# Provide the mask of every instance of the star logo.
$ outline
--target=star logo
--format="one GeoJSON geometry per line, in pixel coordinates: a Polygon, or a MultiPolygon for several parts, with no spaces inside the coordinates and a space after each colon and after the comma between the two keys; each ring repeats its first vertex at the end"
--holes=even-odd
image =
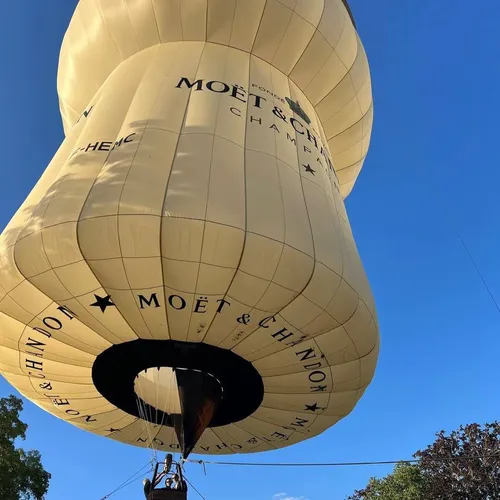
{"type": "Polygon", "coordinates": [[[101,297],[95,294],[94,295],[96,302],[90,305],[93,307],[99,307],[103,313],[105,312],[107,307],[114,306],[116,305],[111,301],[111,297],[112,296],[108,295],[105,297],[101,297]]]}
{"type": "Polygon", "coordinates": [[[120,432],[121,430],[122,429],[117,429],[112,428],[108,429],[108,432],[112,432],[110,433],[116,432],[120,432]]]}
{"type": "Polygon", "coordinates": [[[315,175],[315,170],[313,170],[311,166],[309,165],[311,164],[304,165],[306,164],[301,165],[304,167],[306,172],[308,173],[312,173],[310,174],[315,175]]]}
{"type": "Polygon", "coordinates": [[[287,97],[286,96],[286,100],[291,110],[297,115],[301,118],[309,125],[311,121],[308,116],[302,108],[298,102],[295,102],[291,99],[287,97]]]}
{"type": "Polygon", "coordinates": [[[317,403],[312,404],[314,405],[305,405],[305,411],[310,411],[315,412],[319,410],[325,410],[326,408],[319,407],[317,403]]]}

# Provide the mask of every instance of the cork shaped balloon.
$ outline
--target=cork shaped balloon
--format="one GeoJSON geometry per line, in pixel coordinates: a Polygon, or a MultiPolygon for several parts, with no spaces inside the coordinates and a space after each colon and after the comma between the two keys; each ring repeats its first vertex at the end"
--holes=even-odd
{"type": "Polygon", "coordinates": [[[369,65],[347,4],[342,0],[79,0],[59,53],[58,94],[66,139],[0,238],[0,373],[27,398],[54,415],[78,427],[129,444],[174,452],[220,454],[258,452],[284,447],[318,435],[351,412],[373,377],[380,345],[373,297],[355,244],[344,205],[360,171],[369,146],[373,115],[369,65]]]}

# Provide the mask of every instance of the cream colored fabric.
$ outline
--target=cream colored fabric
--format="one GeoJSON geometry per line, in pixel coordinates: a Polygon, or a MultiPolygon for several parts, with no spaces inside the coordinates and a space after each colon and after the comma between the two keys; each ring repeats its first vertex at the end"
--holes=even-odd
{"type": "Polygon", "coordinates": [[[134,382],[134,391],[139,399],[140,397],[139,406],[142,411],[146,403],[156,410],[169,414],[181,414],[181,406],[176,375],[172,368],[166,367],[152,368],[139,373],[134,382]]]}
{"type": "MultiPolygon", "coordinates": [[[[195,453],[222,453],[263,451],[289,445],[317,435],[350,413],[373,377],[378,354],[379,338],[374,302],[351,231],[343,200],[354,184],[367,151],[372,123],[370,80],[366,55],[341,0],[80,0],[61,50],[58,87],[66,138],[40,180],[0,237],[0,370],[7,379],[36,404],[79,427],[132,445],[153,446],[142,422],[109,404],[93,386],[91,371],[96,356],[112,345],[142,338],[202,342],[229,349],[251,362],[263,377],[266,395],[260,409],[241,422],[205,431],[195,453]]],[[[171,451],[179,449],[172,429],[156,427],[155,447],[171,451]]]]}
{"type": "Polygon", "coordinates": [[[360,171],[369,146],[373,117],[370,73],[366,54],[342,0],[95,0],[84,0],[79,3],[62,47],[60,61],[58,87],[64,126],[67,133],[88,106],[103,83],[123,61],[146,49],[165,43],[204,41],[231,47],[250,53],[277,68],[300,88],[315,108],[323,125],[326,139],[330,147],[344,198],[350,193],[360,171]]]}

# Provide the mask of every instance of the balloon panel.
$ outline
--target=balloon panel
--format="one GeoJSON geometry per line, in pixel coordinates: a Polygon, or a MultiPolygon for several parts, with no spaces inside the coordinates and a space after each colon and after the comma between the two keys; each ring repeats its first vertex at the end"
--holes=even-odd
{"type": "Polygon", "coordinates": [[[171,451],[180,449],[174,430],[156,415],[180,410],[180,404],[170,380],[174,368],[203,369],[219,377],[226,398],[213,426],[205,431],[194,451],[198,453],[245,453],[284,447],[320,433],[351,412],[373,377],[378,353],[378,330],[374,302],[345,211],[344,200],[354,183],[368,149],[373,113],[366,55],[342,0],[299,1],[289,5],[277,1],[207,0],[200,2],[138,1],[128,7],[116,0],[101,1],[80,0],[61,50],[58,87],[66,138],[42,177],[0,237],[0,369],[7,379],[36,404],[75,425],[125,443],[171,451]],[[160,367],[168,377],[146,371],[160,367]]]}

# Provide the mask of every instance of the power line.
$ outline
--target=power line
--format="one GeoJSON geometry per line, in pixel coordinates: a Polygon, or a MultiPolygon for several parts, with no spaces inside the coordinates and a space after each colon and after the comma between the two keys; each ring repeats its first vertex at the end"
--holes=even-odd
{"type": "MultiPolygon", "coordinates": [[[[439,191],[434,187],[430,187],[441,208],[450,227],[457,237],[465,251],[481,282],[485,288],[490,298],[498,312],[500,313],[500,306],[478,265],[467,245],[459,230],[455,219],[451,215],[443,198],[440,191],[439,191]]],[[[425,184],[428,185],[427,179],[425,179],[425,184]]],[[[430,171],[427,175],[431,175],[430,171]]]]}
{"type": "Polygon", "coordinates": [[[445,203],[440,195],[436,191],[436,196],[446,217],[448,218],[448,222],[458,238],[473,266],[481,281],[490,297],[498,312],[500,313],[500,306],[480,269],[477,263],[464,240],[459,231],[458,228],[450,214],[445,203]]]}
{"type": "MultiPolygon", "coordinates": [[[[204,465],[238,466],[251,467],[338,467],[361,466],[393,465],[402,463],[409,464],[421,463],[422,459],[409,459],[407,460],[366,461],[360,462],[342,462],[320,463],[272,463],[250,462],[236,462],[193,460],[183,460],[183,462],[204,465]]],[[[460,456],[452,457],[426,458],[426,461],[439,462],[444,462],[464,460],[472,460],[492,458],[496,458],[500,459],[500,454],[494,454],[492,455],[460,456]]],[[[114,490],[99,500],[106,500],[114,494],[127,486],[140,479],[140,477],[136,477],[144,471],[148,466],[151,466],[151,462],[148,463],[122,483],[114,490]]],[[[202,500],[207,500],[196,487],[185,477],[186,481],[193,490],[199,495],[202,500]]]]}
{"type": "MultiPolygon", "coordinates": [[[[230,462],[195,460],[185,460],[188,462],[204,465],[244,466],[257,467],[334,467],[357,466],[393,465],[401,463],[411,464],[421,462],[421,459],[410,459],[408,460],[367,461],[363,462],[344,462],[322,463],[268,463],[246,462],[230,462]]],[[[472,456],[452,457],[426,458],[426,461],[441,462],[464,460],[473,460],[489,458],[500,458],[500,454],[496,454],[492,455],[482,455],[472,456]]]]}

